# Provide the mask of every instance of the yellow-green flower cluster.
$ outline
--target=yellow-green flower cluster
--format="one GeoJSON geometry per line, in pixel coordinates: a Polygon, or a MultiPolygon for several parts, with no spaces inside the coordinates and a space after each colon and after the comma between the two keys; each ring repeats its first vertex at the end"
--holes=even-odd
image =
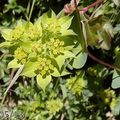
{"type": "Polygon", "coordinates": [[[52,64],[51,60],[46,58],[39,58],[38,61],[38,65],[36,70],[37,74],[42,74],[40,75],[45,76],[51,74],[53,72],[54,66],[52,64]]]}
{"type": "Polygon", "coordinates": [[[33,51],[31,52],[39,53],[43,50],[44,46],[41,42],[35,42],[32,46],[31,50],[33,51]]]}
{"type": "Polygon", "coordinates": [[[72,93],[77,95],[81,95],[82,92],[85,86],[85,83],[84,79],[79,77],[80,78],[73,77],[69,79],[68,78],[66,85],[66,86],[72,93]]]}
{"type": "Polygon", "coordinates": [[[32,40],[36,40],[40,37],[41,33],[41,30],[40,32],[38,26],[32,25],[34,26],[30,26],[28,30],[28,34],[27,32],[28,37],[32,40]]]}
{"type": "Polygon", "coordinates": [[[24,52],[26,51],[22,50],[24,49],[20,47],[18,48],[16,49],[18,50],[15,50],[14,56],[18,61],[19,62],[23,64],[26,62],[27,57],[27,53],[24,52]]]}
{"type": "Polygon", "coordinates": [[[47,105],[46,106],[50,114],[56,114],[56,112],[58,112],[62,109],[63,105],[62,101],[59,99],[53,99],[49,101],[47,101],[47,105]]]}
{"type": "Polygon", "coordinates": [[[115,105],[115,92],[112,90],[106,89],[108,90],[104,90],[103,92],[100,92],[100,95],[102,99],[106,104],[110,105],[110,106],[112,109],[115,105]]]}
{"type": "Polygon", "coordinates": [[[22,26],[18,26],[10,32],[11,38],[11,40],[15,41],[20,39],[22,35],[24,32],[24,30],[22,26]]]}
{"type": "MultiPolygon", "coordinates": [[[[63,67],[65,59],[71,58],[73,58],[74,54],[73,55],[71,50],[70,52],[69,49],[66,50],[64,38],[65,39],[67,38],[64,36],[74,35],[72,31],[72,30],[69,29],[71,22],[72,19],[66,16],[58,18],[52,10],[50,14],[51,15],[45,14],[36,20],[34,23],[22,20],[18,21],[16,26],[15,29],[7,29],[3,30],[2,35],[5,40],[8,40],[2,46],[2,47],[7,46],[5,47],[10,47],[14,50],[14,46],[18,47],[14,52],[14,56],[14,60],[10,62],[9,67],[9,68],[13,68],[13,64],[15,63],[15,68],[17,68],[21,65],[17,65],[20,63],[25,65],[24,68],[22,75],[24,75],[28,77],[35,76],[39,75],[39,76],[47,79],[48,74],[51,78],[51,75],[58,76],[59,76],[58,73],[61,72],[62,72],[60,66],[61,66],[56,57],[59,57],[59,55],[63,55],[63,67]],[[25,71],[27,71],[26,67],[32,66],[32,65],[36,67],[30,72],[34,74],[32,75],[30,75],[30,74],[25,71]],[[57,70],[58,70],[55,74],[54,70],[55,70],[55,66],[59,66],[56,69],[57,70]],[[66,52],[67,54],[67,50],[69,55],[63,54],[66,52]],[[51,60],[53,60],[55,61],[53,64],[51,60]],[[53,73],[54,71],[54,74],[51,73],[53,73]],[[62,37],[62,41],[61,39],[62,37]],[[17,60],[17,64],[16,62],[17,60]]],[[[73,48],[71,45],[71,49],[73,48]]],[[[13,53],[11,53],[12,54],[13,56],[13,53]]]]}
{"type": "Polygon", "coordinates": [[[49,19],[49,21],[45,24],[44,25],[44,29],[51,32],[55,34],[59,34],[60,32],[61,27],[59,23],[60,22],[56,22],[59,21],[55,19],[53,20],[54,19],[49,19]]]}
{"type": "Polygon", "coordinates": [[[65,51],[64,45],[64,41],[60,41],[59,39],[53,39],[53,38],[48,42],[48,46],[49,52],[53,54],[54,55],[61,55],[59,54],[63,53],[64,49],[65,51]]]}

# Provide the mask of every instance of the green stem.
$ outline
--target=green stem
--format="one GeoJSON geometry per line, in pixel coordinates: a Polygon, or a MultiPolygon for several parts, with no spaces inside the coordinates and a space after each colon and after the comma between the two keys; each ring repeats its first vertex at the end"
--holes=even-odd
{"type": "Polygon", "coordinates": [[[54,89],[55,91],[57,87],[60,79],[58,78],[55,85],[54,89]]]}
{"type": "Polygon", "coordinates": [[[36,0],[33,0],[30,12],[28,19],[30,21],[33,10],[34,5],[36,0]]]}

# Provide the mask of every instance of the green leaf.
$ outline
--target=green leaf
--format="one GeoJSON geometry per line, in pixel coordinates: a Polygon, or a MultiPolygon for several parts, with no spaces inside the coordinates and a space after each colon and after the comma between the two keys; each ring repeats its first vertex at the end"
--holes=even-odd
{"type": "Polygon", "coordinates": [[[52,79],[51,75],[47,76],[44,78],[39,74],[38,76],[37,74],[37,83],[43,90],[44,92],[45,90],[45,89],[51,81],[52,79]]]}
{"type": "Polygon", "coordinates": [[[109,50],[111,46],[111,38],[114,37],[113,29],[112,25],[108,22],[106,22],[103,27],[101,31],[98,32],[98,34],[100,37],[98,38],[102,40],[101,48],[106,49],[104,50],[109,50]]]}
{"type": "Polygon", "coordinates": [[[120,88],[120,75],[116,72],[118,71],[114,71],[112,79],[112,86],[111,84],[112,88],[116,89],[119,88],[120,88]]]}
{"type": "Polygon", "coordinates": [[[3,42],[1,43],[0,44],[0,48],[3,48],[11,46],[11,43],[9,42],[3,42]]]}
{"type": "Polygon", "coordinates": [[[73,30],[77,35],[76,41],[77,40],[81,46],[83,51],[86,52],[87,50],[86,41],[85,37],[83,33],[83,28],[81,20],[82,21],[83,21],[82,17],[79,15],[79,11],[77,10],[75,15],[74,16],[71,26],[71,27],[73,30]]]}
{"type": "Polygon", "coordinates": [[[108,34],[104,31],[100,31],[98,34],[100,35],[99,40],[101,37],[102,39],[101,38],[102,41],[102,42],[100,46],[102,49],[109,50],[111,46],[111,38],[109,34],[108,34]]]}
{"type": "Polygon", "coordinates": [[[10,34],[12,30],[10,29],[3,29],[2,32],[2,37],[6,40],[10,41],[11,39],[11,34],[10,34]]]}
{"type": "Polygon", "coordinates": [[[63,94],[63,98],[64,100],[67,96],[67,93],[66,86],[61,84],[61,89],[63,94]]]}
{"type": "Polygon", "coordinates": [[[74,35],[78,35],[72,30],[66,30],[61,32],[62,34],[62,36],[74,35]]]}
{"type": "Polygon", "coordinates": [[[40,101],[32,101],[31,103],[32,109],[33,112],[34,110],[34,113],[36,109],[41,106],[40,101]]]}
{"type": "Polygon", "coordinates": [[[53,71],[52,76],[57,77],[63,76],[71,74],[71,73],[64,69],[61,73],[55,68],[54,69],[54,73],[53,71]]]}
{"type": "Polygon", "coordinates": [[[18,63],[17,60],[18,59],[14,59],[10,62],[9,62],[7,67],[8,69],[13,68],[18,68],[22,65],[18,63]]]}
{"type": "Polygon", "coordinates": [[[31,52],[31,50],[33,42],[32,41],[29,41],[25,42],[20,42],[20,46],[25,50],[23,51],[30,52],[31,52]]]}
{"type": "Polygon", "coordinates": [[[115,101],[115,105],[112,109],[111,107],[113,115],[117,116],[118,115],[120,114],[120,96],[116,98],[115,101]]]}
{"type": "Polygon", "coordinates": [[[48,11],[48,12],[42,15],[43,16],[38,19],[42,18],[41,19],[41,21],[44,26],[45,23],[49,23],[47,22],[51,19],[50,18],[54,19],[52,20],[56,19],[56,14],[51,10],[48,11]]]}
{"type": "Polygon", "coordinates": [[[70,27],[73,17],[70,18],[69,16],[69,19],[65,17],[63,17],[59,19],[61,25],[61,29],[64,31],[68,29],[70,27]]]}
{"type": "Polygon", "coordinates": [[[64,55],[60,55],[57,57],[55,59],[58,65],[60,70],[62,69],[60,68],[64,65],[65,59],[70,58],[74,58],[75,56],[72,52],[68,51],[64,51],[64,55]]]}
{"type": "Polygon", "coordinates": [[[34,71],[36,70],[37,63],[33,62],[30,62],[26,63],[23,70],[21,74],[22,75],[29,77],[35,77],[36,75],[34,71]]]}
{"type": "Polygon", "coordinates": [[[87,44],[91,46],[97,45],[99,38],[98,34],[97,36],[97,30],[99,29],[95,28],[97,26],[93,25],[95,26],[91,26],[88,24],[86,24],[86,34],[87,40],[87,44]]]}
{"type": "Polygon", "coordinates": [[[73,62],[73,67],[77,69],[78,69],[82,68],[85,64],[87,60],[87,53],[83,52],[80,52],[76,57],[73,62]]]}

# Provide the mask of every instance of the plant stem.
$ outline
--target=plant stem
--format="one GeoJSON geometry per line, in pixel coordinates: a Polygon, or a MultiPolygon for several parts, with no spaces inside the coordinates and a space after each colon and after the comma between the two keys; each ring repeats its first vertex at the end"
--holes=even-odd
{"type": "Polygon", "coordinates": [[[15,69],[12,69],[11,71],[10,78],[10,82],[12,80],[15,72],[15,69]]]}
{"type": "Polygon", "coordinates": [[[88,51],[88,56],[92,59],[100,64],[101,64],[112,69],[115,69],[120,72],[120,69],[117,67],[113,65],[111,65],[97,58],[88,51]]]}
{"type": "Polygon", "coordinates": [[[33,0],[30,12],[28,19],[30,21],[33,10],[34,5],[36,0],[33,0]]]}
{"type": "Polygon", "coordinates": [[[93,3],[90,5],[89,5],[81,10],[79,13],[82,14],[86,12],[91,8],[101,3],[102,2],[104,1],[102,0],[97,0],[97,1],[93,3]]]}
{"type": "Polygon", "coordinates": [[[13,78],[10,82],[10,83],[5,92],[2,100],[1,104],[3,104],[7,95],[7,93],[9,90],[14,84],[20,75],[20,74],[22,71],[24,67],[24,65],[22,65],[18,70],[14,77],[13,78]]]}
{"type": "MultiPolygon", "coordinates": [[[[65,5],[64,8],[64,13],[69,14],[70,14],[74,11],[75,11],[76,6],[78,5],[76,0],[74,0],[74,4],[76,5],[73,5],[73,0],[71,0],[71,2],[70,3],[65,5]]],[[[97,0],[96,2],[92,3],[93,4],[86,6],[88,7],[84,7],[81,11],[80,9],[79,13],[82,14],[86,12],[91,8],[95,6],[100,4],[100,3],[104,1],[105,0],[97,0]]],[[[77,7],[77,9],[78,9],[78,8],[77,7]]]]}
{"type": "Polygon", "coordinates": [[[60,120],[64,120],[65,115],[66,114],[62,113],[60,120]]]}

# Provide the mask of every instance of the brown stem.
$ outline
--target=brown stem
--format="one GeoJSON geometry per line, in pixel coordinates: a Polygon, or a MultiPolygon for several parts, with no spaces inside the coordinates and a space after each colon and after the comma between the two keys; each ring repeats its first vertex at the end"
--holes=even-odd
{"type": "Polygon", "coordinates": [[[104,1],[102,0],[98,0],[92,4],[86,7],[89,9],[101,3],[102,2],[104,1]]]}
{"type": "MultiPolygon", "coordinates": [[[[70,0],[72,1],[70,3],[65,5],[64,8],[64,13],[67,14],[71,14],[74,10],[75,12],[75,9],[78,4],[79,0],[78,1],[74,0],[70,0]],[[73,3],[73,1],[74,1],[74,2],[73,3]]],[[[81,11],[78,12],[81,14],[82,14],[86,12],[91,8],[101,3],[102,2],[104,1],[102,0],[97,0],[97,1],[90,5],[89,5],[81,10],[81,11]]]]}
{"type": "Polygon", "coordinates": [[[62,113],[60,120],[64,120],[65,115],[66,114],[62,113]]]}
{"type": "Polygon", "coordinates": [[[86,12],[91,8],[101,3],[102,2],[104,1],[102,0],[97,0],[97,1],[90,5],[89,5],[81,10],[79,13],[82,14],[86,12]]]}
{"type": "Polygon", "coordinates": [[[115,69],[120,72],[120,69],[113,65],[111,65],[99,59],[94,56],[89,52],[88,51],[88,56],[92,59],[100,64],[101,64],[112,69],[115,69]]]}

